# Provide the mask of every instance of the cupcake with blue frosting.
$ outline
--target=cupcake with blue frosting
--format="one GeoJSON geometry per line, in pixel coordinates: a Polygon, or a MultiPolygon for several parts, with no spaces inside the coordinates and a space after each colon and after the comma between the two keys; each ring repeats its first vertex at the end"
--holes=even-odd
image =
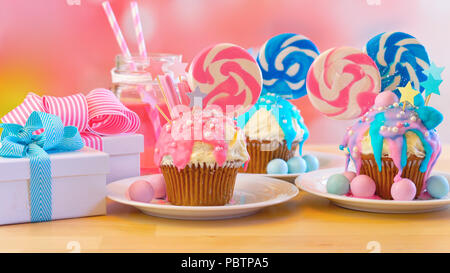
{"type": "Polygon", "coordinates": [[[309,136],[309,132],[299,111],[293,104],[279,96],[272,93],[267,93],[261,96],[256,104],[246,113],[238,118],[237,123],[244,133],[247,140],[247,147],[250,157],[246,170],[242,169],[240,170],[249,173],[266,173],[267,164],[272,160],[278,158],[286,161],[297,155],[301,155],[303,144],[309,136]]]}
{"type": "Polygon", "coordinates": [[[267,168],[268,163],[274,159],[281,159],[286,161],[295,156],[302,154],[302,147],[309,135],[300,112],[289,100],[297,99],[306,95],[306,86],[305,82],[308,71],[312,63],[320,52],[314,43],[305,36],[293,33],[283,33],[270,38],[261,46],[256,60],[260,68],[263,79],[263,89],[258,102],[250,111],[238,118],[238,126],[242,128],[247,139],[247,148],[251,158],[246,169],[246,173],[271,173],[267,168]]]}

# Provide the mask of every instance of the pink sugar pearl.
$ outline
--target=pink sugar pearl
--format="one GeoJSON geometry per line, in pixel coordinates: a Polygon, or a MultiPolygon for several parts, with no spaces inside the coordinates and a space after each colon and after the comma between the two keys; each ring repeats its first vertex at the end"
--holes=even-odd
{"type": "Polygon", "coordinates": [[[396,94],[391,91],[383,91],[376,96],[374,106],[377,107],[386,107],[395,103],[399,101],[399,100],[396,94]]]}
{"type": "Polygon", "coordinates": [[[351,171],[347,171],[342,174],[351,182],[356,176],[356,173],[351,171]]]}
{"type": "Polygon", "coordinates": [[[153,175],[147,179],[148,181],[152,186],[154,190],[154,198],[165,198],[166,196],[166,184],[164,178],[162,174],[156,174],[158,175],[153,175]]]}
{"type": "Polygon", "coordinates": [[[128,195],[130,200],[139,202],[150,203],[152,200],[154,196],[154,190],[152,186],[148,181],[142,180],[137,180],[130,185],[128,189],[128,195]]]}
{"type": "Polygon", "coordinates": [[[351,181],[350,186],[353,196],[358,197],[371,197],[375,194],[376,188],[375,182],[368,176],[366,175],[358,175],[351,181]]]}
{"type": "Polygon", "coordinates": [[[408,201],[413,200],[416,194],[417,190],[415,185],[411,180],[407,179],[401,179],[393,184],[391,188],[391,194],[394,200],[403,201],[408,201]]]}

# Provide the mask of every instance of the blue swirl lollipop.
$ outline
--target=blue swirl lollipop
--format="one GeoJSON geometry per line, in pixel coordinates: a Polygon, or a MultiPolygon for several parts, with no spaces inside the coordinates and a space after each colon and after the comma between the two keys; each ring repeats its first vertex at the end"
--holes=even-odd
{"type": "Polygon", "coordinates": [[[312,41],[301,35],[288,33],[284,33],[273,37],[267,41],[261,48],[258,55],[257,60],[262,72],[263,80],[263,93],[275,93],[286,99],[295,99],[306,95],[306,85],[305,80],[309,69],[312,63],[319,53],[318,49],[312,41]]]}
{"type": "Polygon", "coordinates": [[[414,37],[408,34],[401,32],[386,32],[378,35],[369,40],[364,50],[375,62],[380,72],[382,79],[382,84],[381,91],[388,90],[393,90],[399,95],[397,88],[406,86],[408,82],[412,82],[412,87],[421,92],[425,89],[419,85],[428,78],[423,71],[429,68],[430,63],[428,55],[423,45],[414,37]]]}

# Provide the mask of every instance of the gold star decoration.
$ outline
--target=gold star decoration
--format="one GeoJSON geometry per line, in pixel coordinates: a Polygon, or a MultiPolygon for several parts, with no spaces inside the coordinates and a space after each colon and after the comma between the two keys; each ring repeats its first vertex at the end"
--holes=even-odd
{"type": "Polygon", "coordinates": [[[407,82],[409,83],[404,87],[398,87],[399,92],[400,90],[401,95],[400,99],[400,103],[404,102],[404,109],[406,105],[406,102],[412,104],[410,105],[415,106],[414,101],[414,97],[419,94],[420,94],[420,92],[416,90],[411,86],[411,82],[407,82]]]}

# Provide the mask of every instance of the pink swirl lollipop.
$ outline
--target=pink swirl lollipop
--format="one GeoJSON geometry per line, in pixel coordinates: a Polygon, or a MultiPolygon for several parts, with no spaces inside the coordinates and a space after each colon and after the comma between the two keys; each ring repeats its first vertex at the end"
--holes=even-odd
{"type": "Polygon", "coordinates": [[[330,118],[342,120],[348,120],[358,118],[367,112],[374,103],[376,95],[380,92],[381,84],[381,78],[377,66],[371,58],[360,50],[348,47],[331,48],[318,56],[311,66],[307,76],[307,84],[308,96],[313,106],[322,113],[330,118]]]}
{"type": "Polygon", "coordinates": [[[188,81],[192,91],[198,90],[205,95],[203,98],[203,107],[213,104],[221,107],[225,114],[227,110],[227,106],[233,106],[235,115],[242,114],[249,110],[256,102],[262,90],[262,78],[260,69],[254,58],[244,49],[238,46],[227,43],[223,43],[214,45],[201,51],[194,59],[191,64],[188,75],[188,81]]]}

